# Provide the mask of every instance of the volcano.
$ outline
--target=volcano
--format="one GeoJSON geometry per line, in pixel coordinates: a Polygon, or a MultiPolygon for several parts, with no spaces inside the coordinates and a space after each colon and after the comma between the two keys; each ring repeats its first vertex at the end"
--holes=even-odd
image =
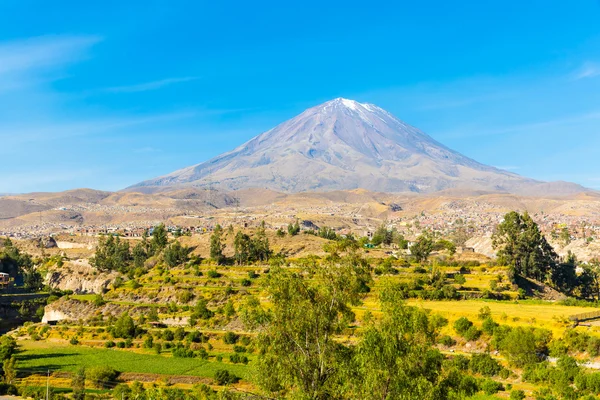
{"type": "Polygon", "coordinates": [[[567,194],[586,191],[583,187],[565,182],[549,183],[538,181],[480,163],[445,146],[420,130],[408,124],[376,105],[338,98],[306,110],[297,116],[254,138],[231,151],[199,164],[132,186],[129,190],[143,189],[147,191],[168,186],[214,187],[226,190],[249,188],[264,188],[284,192],[350,190],[359,188],[381,192],[410,192],[429,193],[449,189],[463,189],[524,194],[534,193],[537,187],[546,194],[567,194]]]}

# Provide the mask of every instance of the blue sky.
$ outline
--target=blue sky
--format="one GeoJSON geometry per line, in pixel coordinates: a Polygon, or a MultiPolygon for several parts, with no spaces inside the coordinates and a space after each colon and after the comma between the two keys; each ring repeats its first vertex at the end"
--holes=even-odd
{"type": "Polygon", "coordinates": [[[114,190],[212,158],[312,106],[339,96],[377,104],[445,144],[481,162],[541,180],[567,180],[600,189],[600,2],[596,0],[461,1],[453,2],[439,0],[374,2],[332,1],[275,2],[144,0],[89,2],[83,1],[1,0],[0,9],[0,192],[56,191],[80,187],[114,190]]]}

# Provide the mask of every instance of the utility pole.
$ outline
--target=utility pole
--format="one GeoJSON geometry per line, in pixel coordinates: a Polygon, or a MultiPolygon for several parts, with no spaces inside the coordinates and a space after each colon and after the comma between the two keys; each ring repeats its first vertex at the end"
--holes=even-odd
{"type": "Polygon", "coordinates": [[[47,379],[46,396],[46,400],[49,400],[49,380],[50,372],[48,369],[47,375],[47,379]]]}

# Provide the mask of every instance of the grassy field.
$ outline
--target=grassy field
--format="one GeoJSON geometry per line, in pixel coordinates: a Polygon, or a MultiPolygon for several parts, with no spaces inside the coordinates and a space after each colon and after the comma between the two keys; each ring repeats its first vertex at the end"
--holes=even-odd
{"type": "Polygon", "coordinates": [[[145,373],[173,376],[191,376],[212,378],[218,369],[226,369],[247,380],[251,374],[251,367],[239,364],[231,364],[214,361],[201,360],[196,358],[176,358],[123,350],[90,348],[82,346],[58,346],[45,342],[28,342],[23,344],[23,350],[18,356],[19,369],[43,372],[49,371],[65,371],[72,372],[81,366],[89,367],[106,365],[114,368],[120,372],[145,373]]]}
{"type": "MultiPolygon", "coordinates": [[[[522,301],[497,301],[475,300],[451,301],[433,301],[409,300],[408,304],[430,310],[440,314],[452,321],[463,316],[475,321],[480,310],[484,307],[490,307],[493,319],[506,325],[535,326],[551,330],[557,335],[561,335],[569,325],[567,320],[570,315],[589,312],[591,308],[566,306],[552,303],[541,303],[522,301]]],[[[594,327],[590,329],[600,331],[600,327],[594,327]]]]}

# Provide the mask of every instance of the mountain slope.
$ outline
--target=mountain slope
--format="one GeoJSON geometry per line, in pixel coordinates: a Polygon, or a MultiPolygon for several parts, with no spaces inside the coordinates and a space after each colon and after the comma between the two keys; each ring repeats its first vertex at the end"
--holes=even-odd
{"type": "MultiPolygon", "coordinates": [[[[127,189],[148,191],[156,187],[188,185],[195,186],[213,186],[230,190],[257,187],[287,192],[343,190],[359,188],[385,192],[433,192],[451,188],[459,188],[520,193],[542,183],[515,174],[481,164],[446,147],[421,131],[403,122],[375,105],[339,98],[306,110],[301,114],[256,137],[233,150],[203,163],[176,171],[170,174],[143,182],[127,189]]],[[[576,187],[569,191],[584,191],[576,187]]]]}

